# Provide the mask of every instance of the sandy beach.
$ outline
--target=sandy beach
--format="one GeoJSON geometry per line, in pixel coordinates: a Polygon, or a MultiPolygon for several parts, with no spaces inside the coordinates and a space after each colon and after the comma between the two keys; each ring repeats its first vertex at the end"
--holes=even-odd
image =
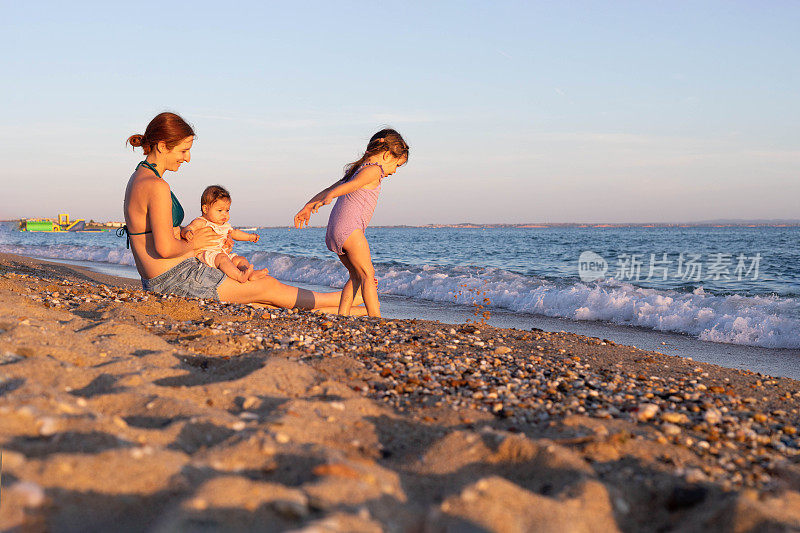
{"type": "Polygon", "coordinates": [[[161,296],[141,291],[137,282],[72,267],[0,253],[0,448],[2,452],[0,530],[45,531],[503,531],[800,531],[800,382],[716,366],[573,334],[499,329],[475,324],[454,325],[414,320],[353,318],[161,296]]]}

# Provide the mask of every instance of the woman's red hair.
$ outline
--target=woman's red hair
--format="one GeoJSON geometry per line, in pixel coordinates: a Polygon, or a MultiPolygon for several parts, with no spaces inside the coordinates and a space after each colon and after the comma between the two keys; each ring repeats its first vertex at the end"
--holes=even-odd
{"type": "Polygon", "coordinates": [[[144,134],[134,134],[127,139],[127,143],[133,147],[142,147],[145,155],[149,154],[159,142],[165,142],[167,150],[171,150],[187,137],[194,136],[195,134],[191,126],[177,114],[169,112],[162,112],[152,119],[148,125],[144,134]]]}

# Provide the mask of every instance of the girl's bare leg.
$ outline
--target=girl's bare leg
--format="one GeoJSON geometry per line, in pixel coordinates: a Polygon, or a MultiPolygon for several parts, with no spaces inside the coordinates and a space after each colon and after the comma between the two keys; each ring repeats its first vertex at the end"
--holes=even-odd
{"type": "Polygon", "coordinates": [[[355,276],[350,275],[352,279],[360,281],[360,287],[369,316],[380,317],[380,308],[375,280],[375,274],[371,259],[369,246],[362,230],[356,230],[347,238],[342,247],[350,264],[353,268],[352,272],[356,274],[355,276]]]}
{"type": "Polygon", "coordinates": [[[349,272],[349,278],[342,290],[341,297],[338,309],[338,314],[343,315],[349,315],[351,310],[355,295],[360,291],[361,284],[356,270],[346,255],[340,255],[339,258],[349,272]]]}

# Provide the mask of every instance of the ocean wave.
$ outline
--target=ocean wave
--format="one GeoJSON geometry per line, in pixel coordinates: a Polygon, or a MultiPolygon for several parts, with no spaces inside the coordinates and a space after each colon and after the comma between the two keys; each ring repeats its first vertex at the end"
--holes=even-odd
{"type": "MultiPolygon", "coordinates": [[[[574,280],[551,280],[509,272],[501,269],[460,266],[412,266],[393,263],[375,265],[380,293],[459,305],[470,305],[474,300],[483,304],[486,298],[490,308],[579,320],[595,320],[692,335],[702,340],[774,348],[800,348],[800,298],[773,296],[716,295],[699,288],[691,292],[644,288],[611,279],[598,282],[584,283],[574,280]]],[[[258,268],[266,267],[278,279],[340,288],[348,280],[346,271],[339,261],[257,251],[243,255],[258,268]]],[[[80,246],[61,244],[42,246],[0,244],[0,251],[43,257],[134,265],[130,251],[120,247],[80,246]]]]}
{"type": "Polygon", "coordinates": [[[0,252],[54,259],[63,259],[79,261],[102,262],[121,265],[135,266],[134,258],[130,251],[124,247],[109,247],[96,245],[81,246],[66,244],[36,245],[12,244],[0,244],[0,252]]]}
{"type": "MultiPolygon", "coordinates": [[[[576,280],[556,281],[513,273],[495,268],[389,265],[375,264],[380,293],[447,303],[466,305],[488,299],[488,307],[579,320],[596,320],[692,335],[702,340],[774,348],[800,348],[800,301],[796,298],[768,296],[714,295],[699,288],[692,292],[644,288],[611,279],[592,283],[583,283],[576,280]]],[[[285,280],[340,287],[347,281],[346,270],[338,261],[299,257],[267,252],[254,252],[249,259],[259,268],[267,267],[274,276],[285,280]]]]}

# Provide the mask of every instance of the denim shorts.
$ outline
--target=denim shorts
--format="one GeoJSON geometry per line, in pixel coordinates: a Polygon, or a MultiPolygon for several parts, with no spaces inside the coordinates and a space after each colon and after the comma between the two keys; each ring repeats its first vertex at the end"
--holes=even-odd
{"type": "Polygon", "coordinates": [[[142,286],[144,290],[162,294],[172,294],[185,297],[210,298],[219,300],[217,288],[227,276],[221,270],[207,266],[195,258],[189,258],[167,271],[148,280],[142,279],[142,286]]]}

